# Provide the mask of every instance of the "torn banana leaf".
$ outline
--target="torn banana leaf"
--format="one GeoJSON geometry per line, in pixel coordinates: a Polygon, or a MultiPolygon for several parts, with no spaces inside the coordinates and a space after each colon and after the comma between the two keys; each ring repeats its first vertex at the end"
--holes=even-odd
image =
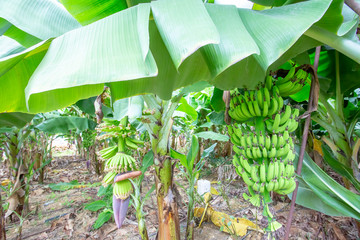
{"type": "MultiPolygon", "coordinates": [[[[247,232],[248,229],[260,229],[259,226],[248,220],[243,218],[235,218],[224,213],[215,211],[212,207],[208,207],[206,211],[205,218],[206,221],[210,221],[217,226],[223,231],[229,233],[234,234],[238,236],[245,236],[247,232]]],[[[203,216],[204,208],[195,208],[194,212],[194,216],[199,218],[203,216]]]]}

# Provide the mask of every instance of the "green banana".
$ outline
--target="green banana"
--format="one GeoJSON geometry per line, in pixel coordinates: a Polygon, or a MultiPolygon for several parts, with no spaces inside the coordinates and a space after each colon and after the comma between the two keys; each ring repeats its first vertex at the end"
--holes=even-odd
{"type": "Polygon", "coordinates": [[[262,183],[266,182],[266,167],[265,163],[262,163],[260,166],[260,180],[262,183]]]}
{"type": "Polygon", "coordinates": [[[264,117],[268,116],[269,104],[267,101],[263,100],[264,101],[263,104],[263,109],[262,116],[264,117]]]}
{"type": "Polygon", "coordinates": [[[235,145],[241,146],[241,143],[239,138],[234,134],[230,136],[232,137],[230,138],[231,142],[235,145]]]}
{"type": "Polygon", "coordinates": [[[250,186],[250,187],[254,185],[254,182],[251,180],[250,179],[247,173],[245,172],[247,171],[243,171],[241,174],[242,179],[243,179],[246,184],[246,185],[250,186]]]}
{"type": "Polygon", "coordinates": [[[285,177],[289,177],[289,178],[293,176],[295,174],[295,170],[293,165],[291,164],[287,164],[285,168],[285,177]]]}
{"type": "Polygon", "coordinates": [[[263,193],[265,190],[265,183],[261,183],[260,190],[259,188],[260,193],[263,193]]]}
{"type": "Polygon", "coordinates": [[[251,171],[251,177],[254,182],[259,182],[260,180],[260,178],[258,176],[258,166],[254,165],[253,164],[251,171]]]}
{"type": "Polygon", "coordinates": [[[291,181],[291,184],[288,188],[284,189],[280,189],[276,191],[278,193],[282,195],[286,195],[294,191],[296,187],[296,183],[295,181],[291,181]]]}
{"type": "Polygon", "coordinates": [[[260,189],[260,183],[259,182],[255,182],[252,186],[253,190],[255,191],[259,191],[260,189]]]}
{"type": "Polygon", "coordinates": [[[262,116],[262,114],[261,110],[257,101],[256,100],[252,102],[256,116],[262,116]]]}
{"type": "Polygon", "coordinates": [[[279,162],[275,157],[274,164],[274,176],[277,180],[279,177],[279,162]]]}
{"type": "Polygon", "coordinates": [[[278,103],[274,97],[272,97],[270,101],[270,106],[272,107],[270,107],[268,115],[272,116],[274,114],[279,110],[278,107],[278,103]]]}
{"type": "Polygon", "coordinates": [[[240,146],[244,147],[245,149],[247,147],[246,140],[246,138],[244,134],[242,137],[241,135],[240,142],[240,146]]]}
{"type": "Polygon", "coordinates": [[[252,117],[255,117],[256,115],[252,102],[253,101],[249,101],[248,103],[247,101],[247,106],[250,114],[251,114],[252,117]]]}
{"type": "Polygon", "coordinates": [[[283,108],[284,104],[284,100],[283,99],[280,95],[279,90],[277,86],[274,86],[273,89],[273,96],[276,100],[278,103],[278,108],[279,110],[283,108]]]}
{"type": "Polygon", "coordinates": [[[269,183],[274,177],[275,171],[275,169],[274,163],[272,160],[269,164],[267,173],[267,177],[266,178],[269,183]]]}
{"type": "Polygon", "coordinates": [[[275,184],[273,178],[272,180],[266,183],[266,188],[269,192],[273,191],[274,187],[275,184]]]}
{"type": "Polygon", "coordinates": [[[287,74],[282,80],[278,80],[276,83],[276,85],[280,85],[289,81],[293,78],[295,74],[296,68],[295,66],[292,66],[287,74]]]}
{"type": "Polygon", "coordinates": [[[280,159],[279,168],[279,176],[285,176],[285,165],[283,161],[281,160],[280,159]]]}
{"type": "Polygon", "coordinates": [[[292,110],[290,105],[286,105],[284,113],[281,116],[280,125],[284,124],[290,117],[292,112],[292,110]]]}
{"type": "Polygon", "coordinates": [[[270,106],[270,99],[271,101],[270,97],[270,93],[268,89],[267,88],[263,88],[264,92],[265,102],[267,102],[270,106]]]}
{"type": "Polygon", "coordinates": [[[276,156],[277,150],[274,145],[275,144],[273,144],[271,149],[269,153],[268,151],[268,157],[270,158],[274,158],[276,156]]]}
{"type": "Polygon", "coordinates": [[[278,138],[277,134],[273,133],[271,137],[271,143],[274,145],[272,146],[277,146],[278,144],[278,138]]]}
{"type": "Polygon", "coordinates": [[[233,149],[235,153],[241,155],[241,150],[235,145],[233,145],[233,149]]]}
{"type": "Polygon", "coordinates": [[[289,124],[288,129],[289,132],[292,132],[296,130],[298,126],[298,122],[295,120],[293,118],[289,124]]]}
{"type": "Polygon", "coordinates": [[[285,144],[286,142],[284,139],[283,135],[280,133],[279,132],[278,136],[277,140],[278,138],[277,146],[275,147],[279,148],[285,144]]]}
{"type": "Polygon", "coordinates": [[[251,148],[247,148],[246,150],[246,154],[247,158],[254,158],[253,154],[252,153],[251,148]]]}
{"type": "Polygon", "coordinates": [[[262,156],[263,158],[267,158],[268,156],[268,152],[266,148],[262,145],[261,144],[262,152],[262,156]]]}
{"type": "Polygon", "coordinates": [[[139,146],[133,142],[129,140],[131,139],[129,138],[125,138],[125,142],[126,146],[130,148],[135,149],[135,150],[139,148],[139,146]]]}
{"type": "Polygon", "coordinates": [[[265,82],[265,84],[266,88],[270,91],[272,89],[273,85],[273,79],[271,75],[269,76],[267,76],[265,82]]]}
{"type": "Polygon", "coordinates": [[[248,160],[242,156],[240,156],[240,160],[239,158],[242,167],[249,173],[251,173],[251,166],[249,164],[248,160]]]}
{"type": "Polygon", "coordinates": [[[254,101],[255,99],[255,92],[256,91],[252,90],[250,92],[250,98],[249,96],[250,100],[250,101],[254,101]]]}
{"type": "Polygon", "coordinates": [[[264,104],[264,97],[262,92],[262,88],[261,88],[257,90],[256,93],[256,99],[260,108],[263,109],[264,107],[263,102],[264,104]]]}
{"type": "Polygon", "coordinates": [[[267,150],[270,149],[271,145],[271,139],[269,135],[267,133],[265,136],[265,147],[267,150]]]}

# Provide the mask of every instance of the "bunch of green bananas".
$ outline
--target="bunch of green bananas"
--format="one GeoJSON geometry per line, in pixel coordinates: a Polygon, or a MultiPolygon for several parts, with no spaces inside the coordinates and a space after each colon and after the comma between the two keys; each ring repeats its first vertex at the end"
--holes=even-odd
{"type": "Polygon", "coordinates": [[[230,92],[232,96],[230,103],[230,108],[229,113],[230,117],[237,121],[246,121],[252,118],[257,117],[266,117],[271,116],[283,108],[284,102],[280,94],[278,87],[274,84],[274,80],[272,76],[268,76],[264,84],[260,84],[255,90],[244,90],[240,91],[236,90],[230,92]]]}
{"type": "MultiPolygon", "coordinates": [[[[236,121],[232,126],[228,126],[228,131],[232,141],[235,154],[233,162],[237,172],[248,186],[251,197],[245,195],[245,199],[249,199],[253,203],[259,203],[260,199],[257,192],[261,193],[274,191],[280,194],[287,194],[292,192],[296,185],[295,183],[293,162],[295,158],[293,139],[290,134],[297,129],[298,125],[299,109],[293,108],[289,105],[285,105],[282,97],[285,89],[283,84],[287,81],[294,82],[294,84],[307,78],[307,73],[301,69],[295,72],[295,66],[287,74],[286,79],[291,79],[286,81],[280,80],[276,80],[271,76],[266,77],[265,81],[259,85],[256,90],[251,91],[233,90],[231,96],[229,115],[236,121]],[[255,106],[260,108],[255,111],[255,106]]],[[[287,90],[287,93],[293,93],[299,89],[296,84],[296,90],[287,90]]]]}
{"type": "Polygon", "coordinates": [[[242,126],[237,126],[236,122],[232,127],[228,127],[229,134],[231,135],[231,140],[234,145],[233,148],[234,152],[239,156],[243,156],[244,158],[257,160],[264,158],[282,158],[282,160],[286,162],[293,161],[295,157],[295,155],[292,150],[294,147],[293,140],[290,136],[289,131],[285,131],[284,133],[274,133],[270,135],[267,132],[258,134],[251,132],[244,134],[241,130],[242,126]]]}
{"type": "Polygon", "coordinates": [[[307,77],[308,79],[309,74],[301,68],[297,70],[295,66],[293,66],[284,78],[279,77],[277,81],[276,82],[276,86],[278,87],[280,95],[284,97],[295,94],[295,93],[299,92],[306,83],[307,77]]]}
{"type": "Polygon", "coordinates": [[[96,129],[98,133],[101,133],[98,137],[99,140],[102,140],[110,138],[120,138],[120,137],[124,139],[126,147],[137,150],[138,148],[139,150],[139,145],[144,145],[144,142],[140,140],[131,137],[131,136],[136,134],[136,130],[132,128],[130,124],[128,123],[127,125],[113,119],[108,119],[104,118],[103,120],[104,122],[98,125],[96,129]]]}
{"type": "Polygon", "coordinates": [[[259,85],[256,89],[251,91],[243,90],[235,90],[231,92],[232,97],[230,104],[229,115],[236,122],[228,126],[228,131],[232,141],[235,154],[233,161],[236,171],[242,178],[248,187],[250,196],[244,192],[243,197],[254,205],[259,207],[263,199],[264,213],[268,218],[269,223],[268,230],[274,231],[281,227],[281,224],[273,220],[273,216],[270,211],[268,205],[271,201],[270,196],[271,191],[284,195],[291,193],[296,188],[295,175],[295,171],[293,163],[296,156],[294,150],[294,141],[291,135],[298,127],[299,109],[293,108],[289,105],[284,105],[284,101],[282,97],[288,96],[300,91],[308,76],[307,72],[300,68],[296,71],[294,66],[287,74],[285,78],[276,80],[271,76],[266,77],[265,81],[259,85]]]}
{"type": "Polygon", "coordinates": [[[293,161],[295,157],[293,140],[290,136],[288,131],[279,134],[275,133],[271,134],[265,133],[261,133],[258,135],[251,133],[245,135],[241,130],[243,127],[239,124],[234,123],[232,127],[228,127],[231,140],[234,144],[233,148],[236,154],[233,159],[233,163],[236,168],[236,172],[241,176],[245,183],[255,191],[262,193],[266,190],[270,192],[274,191],[280,194],[287,194],[293,191],[295,186],[293,161]]]}
{"type": "Polygon", "coordinates": [[[298,122],[297,119],[299,116],[299,109],[296,108],[292,109],[288,104],[285,108],[285,110],[274,115],[273,114],[273,118],[265,120],[266,126],[266,127],[269,132],[280,133],[285,131],[292,132],[296,130],[298,126],[298,122]]]}
{"type": "MultiPolygon", "coordinates": [[[[106,185],[112,184],[116,175],[119,174],[131,171],[135,171],[139,169],[138,168],[136,161],[132,156],[124,152],[128,149],[139,149],[144,143],[143,141],[130,137],[136,135],[136,130],[127,122],[127,118],[125,118],[120,121],[105,118],[103,120],[104,122],[98,125],[97,130],[101,135],[101,138],[111,138],[115,140],[119,144],[106,148],[99,151],[100,156],[105,160],[105,171],[109,173],[104,177],[103,182],[106,185]]],[[[114,191],[114,195],[123,197],[121,198],[123,199],[128,197],[132,191],[132,185],[124,180],[119,182],[115,184],[114,191]]]]}

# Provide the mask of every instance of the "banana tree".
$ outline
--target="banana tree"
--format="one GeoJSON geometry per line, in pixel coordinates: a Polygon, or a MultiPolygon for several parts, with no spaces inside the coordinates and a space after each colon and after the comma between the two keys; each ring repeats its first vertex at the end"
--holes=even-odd
{"type": "MultiPolygon", "coordinates": [[[[327,131],[328,135],[322,137],[323,141],[330,147],[332,153],[339,163],[332,164],[333,168],[337,166],[350,173],[343,177],[346,187],[349,188],[349,180],[353,183],[354,187],[359,191],[359,182],[353,177],[359,175],[358,167],[359,163],[357,155],[360,142],[358,138],[354,138],[355,125],[360,119],[359,110],[355,111],[355,114],[346,117],[344,103],[344,95],[360,85],[356,81],[352,80],[341,83],[342,78],[355,79],[360,76],[360,72],[358,69],[360,65],[353,62],[344,56],[335,51],[323,51],[322,57],[320,63],[323,62],[323,67],[320,66],[319,73],[323,75],[322,84],[322,91],[320,92],[319,99],[321,104],[317,112],[311,118],[327,131]],[[329,86],[334,86],[335,91],[329,86]],[[332,77],[333,81],[330,80],[332,77]]],[[[324,147],[325,160],[329,160],[329,154],[324,147]]],[[[352,104],[350,101],[348,105],[352,104]]]]}
{"type": "MultiPolygon", "coordinates": [[[[163,107],[172,105],[169,101],[173,90],[200,81],[206,81],[224,90],[240,87],[254,88],[264,77],[269,70],[274,69],[289,59],[317,45],[327,44],[348,56],[356,62],[360,62],[360,49],[358,43],[347,38],[355,35],[354,28],[356,24],[351,17],[343,21],[342,11],[343,1],[319,0],[297,2],[287,1],[287,5],[261,11],[257,11],[213,4],[204,4],[201,0],[170,1],[160,0],[133,6],[136,0],[130,1],[100,0],[95,2],[73,1],[63,0],[62,4],[52,1],[13,0],[0,2],[0,33],[6,35],[1,40],[8,43],[1,54],[0,65],[0,89],[7,89],[0,94],[0,112],[44,112],[64,107],[79,100],[101,94],[105,84],[109,86],[114,100],[144,93],[154,93],[166,102],[152,101],[157,115],[163,107]]],[[[158,202],[164,203],[164,194],[171,185],[171,162],[166,156],[167,131],[163,130],[161,138],[157,139],[152,134],[157,175],[165,175],[156,181],[164,188],[157,188],[158,202]]],[[[177,216],[173,216],[171,224],[164,220],[163,208],[159,207],[160,231],[171,233],[170,227],[176,226],[177,216]]],[[[164,120],[170,119],[169,114],[163,113],[164,120]]],[[[355,15],[351,11],[347,16],[355,15]]]]}

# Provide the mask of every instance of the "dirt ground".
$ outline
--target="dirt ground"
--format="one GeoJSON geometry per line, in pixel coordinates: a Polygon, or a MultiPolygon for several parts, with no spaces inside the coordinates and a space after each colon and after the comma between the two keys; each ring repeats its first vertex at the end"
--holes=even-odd
{"type": "MultiPolygon", "coordinates": [[[[71,156],[60,156],[54,158],[51,164],[46,170],[45,184],[40,185],[35,181],[31,182],[30,199],[30,214],[23,223],[22,239],[56,239],[140,239],[138,232],[134,207],[129,207],[127,218],[122,228],[117,230],[113,218],[97,230],[93,230],[92,226],[96,220],[98,213],[85,210],[84,205],[89,202],[100,199],[96,194],[100,186],[68,190],[63,192],[51,190],[47,184],[59,182],[68,182],[75,180],[89,184],[99,182],[103,178],[86,169],[86,160],[71,156]]],[[[304,208],[297,205],[291,229],[291,239],[358,239],[357,230],[353,219],[342,217],[330,217],[315,211],[304,208]]],[[[265,228],[266,220],[261,218],[261,211],[253,206],[242,198],[242,193],[246,191],[245,184],[237,178],[224,184],[225,193],[228,198],[229,206],[222,196],[215,196],[211,202],[211,206],[217,211],[221,211],[236,217],[244,217],[265,228]]],[[[265,239],[264,234],[254,231],[248,231],[247,235],[235,238],[226,233],[219,231],[219,228],[211,223],[203,223],[200,229],[196,228],[195,233],[195,239],[218,240],[223,239],[227,240],[234,239],[265,239]]],[[[146,222],[150,239],[155,239],[157,230],[157,215],[155,192],[153,192],[151,198],[145,203],[144,210],[146,214],[146,222]]],[[[286,224],[290,201],[285,197],[275,199],[273,206],[278,222],[286,224]]],[[[182,239],[184,239],[186,224],[186,203],[179,207],[182,239]]],[[[16,239],[16,226],[20,223],[7,221],[7,239],[16,239]]],[[[154,181],[152,176],[153,172],[151,168],[145,177],[143,185],[144,190],[150,189],[154,181]]],[[[186,187],[186,182],[177,171],[174,179],[186,187]]],[[[217,180],[219,175],[214,170],[211,175],[204,178],[212,181],[217,180]]],[[[9,177],[6,169],[1,169],[0,182],[9,177]]],[[[183,202],[188,202],[185,192],[179,187],[183,202]]],[[[277,232],[277,239],[282,239],[284,227],[277,232]]],[[[72,152],[65,149],[60,149],[60,152],[72,152]]],[[[220,191],[217,183],[212,186],[220,191]]],[[[6,198],[3,194],[2,199],[6,198]]]]}

